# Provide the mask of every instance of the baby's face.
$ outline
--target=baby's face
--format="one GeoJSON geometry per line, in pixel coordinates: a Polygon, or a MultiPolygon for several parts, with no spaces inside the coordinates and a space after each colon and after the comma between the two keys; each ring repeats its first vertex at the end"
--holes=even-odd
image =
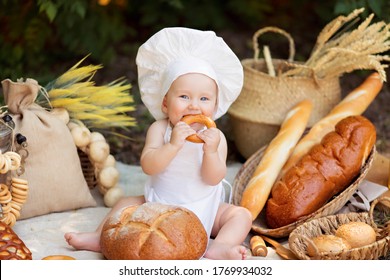
{"type": "Polygon", "coordinates": [[[190,73],[181,76],[174,81],[163,100],[162,111],[167,114],[170,121],[174,126],[183,116],[191,114],[201,114],[212,117],[216,110],[218,89],[215,81],[206,75],[195,73],[190,73]]]}

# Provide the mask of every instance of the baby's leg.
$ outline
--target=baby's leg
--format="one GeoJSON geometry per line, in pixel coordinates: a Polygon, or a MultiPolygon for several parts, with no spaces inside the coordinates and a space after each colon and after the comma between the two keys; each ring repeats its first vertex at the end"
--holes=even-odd
{"type": "Polygon", "coordinates": [[[246,259],[246,248],[242,244],[251,229],[252,220],[250,212],[245,208],[223,203],[219,208],[213,227],[212,234],[216,236],[209,246],[205,255],[206,258],[215,259],[246,259]]]}
{"type": "Polygon", "coordinates": [[[108,218],[115,214],[119,210],[126,207],[133,205],[139,205],[145,203],[145,199],[144,196],[133,196],[124,198],[118,201],[102,221],[98,227],[94,232],[87,232],[77,233],[71,232],[65,233],[64,237],[68,243],[70,245],[76,249],[81,250],[88,250],[98,252],[100,252],[100,237],[104,224],[108,218]]]}

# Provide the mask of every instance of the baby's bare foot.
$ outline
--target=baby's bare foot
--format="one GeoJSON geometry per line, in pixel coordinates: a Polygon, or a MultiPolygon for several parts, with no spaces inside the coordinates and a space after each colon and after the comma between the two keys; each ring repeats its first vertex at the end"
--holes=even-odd
{"type": "Polygon", "coordinates": [[[232,245],[221,243],[214,241],[210,244],[210,245],[206,253],[205,252],[205,257],[210,259],[229,260],[245,260],[247,256],[246,255],[246,251],[247,251],[245,247],[241,245],[232,245]]]}
{"type": "Polygon", "coordinates": [[[69,245],[73,247],[78,250],[87,250],[91,251],[100,252],[101,251],[100,246],[100,234],[96,232],[77,233],[69,232],[71,233],[66,233],[64,236],[69,245]]]}

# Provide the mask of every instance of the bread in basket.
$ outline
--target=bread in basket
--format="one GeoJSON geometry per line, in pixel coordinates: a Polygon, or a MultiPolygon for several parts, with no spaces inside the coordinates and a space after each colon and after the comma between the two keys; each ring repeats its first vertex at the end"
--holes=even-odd
{"type": "MultiPolygon", "coordinates": [[[[346,189],[332,199],[318,210],[293,223],[277,228],[272,229],[267,226],[265,220],[265,208],[253,222],[252,226],[252,230],[259,234],[278,238],[282,237],[286,237],[296,228],[305,222],[321,217],[332,215],[342,208],[357,189],[359,185],[366,175],[373,161],[376,150],[375,146],[374,146],[364,165],[362,167],[359,174],[346,189]]],[[[260,162],[266,147],[262,147],[245,162],[235,177],[233,184],[233,204],[240,205],[242,194],[259,162],[260,162]]]]}
{"type": "Polygon", "coordinates": [[[380,197],[372,202],[371,207],[369,212],[339,214],[313,219],[302,224],[292,231],[288,240],[290,248],[299,259],[309,260],[313,259],[322,260],[373,260],[387,255],[390,251],[390,221],[387,219],[387,226],[380,224],[376,221],[374,211],[380,212],[389,218],[390,209],[381,204],[379,208],[375,206],[386,199],[389,203],[390,199],[386,197],[380,197]],[[307,252],[308,245],[316,248],[311,239],[321,235],[329,234],[333,235],[340,226],[350,222],[364,222],[371,226],[375,229],[377,236],[377,240],[368,245],[339,252],[319,252],[317,249],[315,256],[309,256],[307,252]]]}

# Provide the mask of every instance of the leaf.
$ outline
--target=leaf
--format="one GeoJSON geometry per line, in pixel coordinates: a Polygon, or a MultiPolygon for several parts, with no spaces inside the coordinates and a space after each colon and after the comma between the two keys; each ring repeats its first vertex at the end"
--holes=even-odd
{"type": "Polygon", "coordinates": [[[72,10],[76,12],[81,18],[85,18],[86,10],[86,5],[85,7],[84,3],[78,2],[74,2],[74,5],[72,6],[72,10]]]}
{"type": "Polygon", "coordinates": [[[40,7],[39,11],[42,12],[44,11],[51,22],[53,22],[53,21],[57,14],[58,9],[56,5],[50,1],[42,2],[40,0],[40,7]]]}

